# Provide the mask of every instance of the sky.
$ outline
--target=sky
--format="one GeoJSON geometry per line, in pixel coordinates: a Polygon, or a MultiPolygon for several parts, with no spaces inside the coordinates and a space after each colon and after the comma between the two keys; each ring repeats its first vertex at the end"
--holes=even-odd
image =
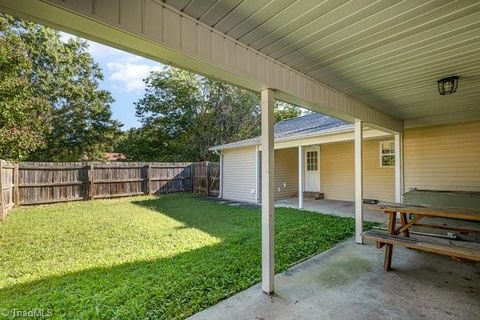
{"type": "MultiPolygon", "coordinates": [[[[86,40],[89,45],[89,51],[102,70],[105,80],[100,82],[100,88],[109,91],[112,95],[115,101],[112,105],[112,117],[124,124],[123,130],[127,130],[133,127],[140,127],[140,124],[135,116],[135,103],[144,96],[145,86],[143,80],[152,71],[162,70],[165,66],[160,63],[123,51],[88,40],[86,40]]],[[[74,36],[61,32],[61,40],[65,41],[74,36]]]]}
{"type": "MultiPolygon", "coordinates": [[[[143,80],[148,76],[151,71],[156,71],[164,69],[165,65],[127,52],[84,39],[90,45],[88,50],[100,67],[104,76],[104,80],[100,82],[100,88],[110,92],[115,101],[111,104],[112,114],[113,118],[123,123],[123,130],[127,130],[134,127],[140,127],[141,125],[135,115],[135,103],[144,96],[145,86],[143,80]]],[[[64,32],[60,32],[62,41],[66,42],[69,38],[76,37],[64,32]]],[[[302,114],[307,110],[302,109],[302,114]]]]}

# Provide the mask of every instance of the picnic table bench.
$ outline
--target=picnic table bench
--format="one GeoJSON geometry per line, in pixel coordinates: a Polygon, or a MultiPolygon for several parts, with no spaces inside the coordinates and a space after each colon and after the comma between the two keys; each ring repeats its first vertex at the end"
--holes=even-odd
{"type": "Polygon", "coordinates": [[[386,272],[391,269],[393,245],[396,245],[413,249],[436,253],[450,256],[457,259],[464,259],[476,261],[480,261],[480,243],[464,241],[454,241],[450,239],[443,239],[430,236],[415,235],[415,237],[410,237],[410,228],[413,226],[420,226],[424,227],[446,229],[463,233],[479,233],[480,229],[468,228],[451,227],[435,224],[423,224],[419,223],[422,219],[438,217],[480,222],[480,211],[467,209],[445,208],[438,208],[426,206],[382,202],[369,207],[372,209],[381,211],[389,216],[387,231],[377,230],[371,230],[363,233],[364,239],[376,241],[377,248],[381,248],[385,245],[385,253],[384,268],[386,272]],[[397,229],[397,214],[400,214],[400,225],[397,229]],[[408,216],[413,214],[415,216],[409,220],[408,216]]]}

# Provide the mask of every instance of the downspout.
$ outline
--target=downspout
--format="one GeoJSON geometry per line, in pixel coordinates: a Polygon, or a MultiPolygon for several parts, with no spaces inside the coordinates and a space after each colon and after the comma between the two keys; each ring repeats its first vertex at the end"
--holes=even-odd
{"type": "Polygon", "coordinates": [[[219,154],[220,158],[219,165],[219,192],[218,199],[224,198],[223,197],[223,154],[221,151],[215,150],[216,153],[219,154]]]}
{"type": "Polygon", "coordinates": [[[221,157],[220,172],[220,186],[219,184],[220,191],[219,198],[223,198],[223,185],[224,171],[224,159],[223,150],[220,156],[221,157]]]}

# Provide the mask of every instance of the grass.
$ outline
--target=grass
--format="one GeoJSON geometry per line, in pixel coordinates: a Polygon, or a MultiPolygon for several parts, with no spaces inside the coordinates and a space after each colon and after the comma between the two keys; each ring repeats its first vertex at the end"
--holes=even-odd
{"type": "MultiPolygon", "coordinates": [[[[158,198],[139,197],[21,208],[15,210],[0,227],[0,310],[4,316],[11,316],[12,310],[42,310],[54,318],[77,319],[161,319],[184,318],[260,281],[261,277],[261,254],[260,209],[234,207],[203,200],[193,196],[169,195],[158,198]]],[[[276,272],[284,271],[293,263],[311,255],[328,249],[354,234],[354,220],[285,208],[276,208],[275,236],[276,272]]]]}

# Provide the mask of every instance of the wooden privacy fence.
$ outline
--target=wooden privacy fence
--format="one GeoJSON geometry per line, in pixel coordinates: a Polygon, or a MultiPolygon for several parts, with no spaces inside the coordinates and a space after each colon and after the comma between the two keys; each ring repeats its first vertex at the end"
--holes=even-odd
{"type": "Polygon", "coordinates": [[[17,171],[17,166],[12,163],[2,160],[0,160],[0,220],[3,220],[14,205],[14,184],[15,174],[13,173],[17,171]]]}
{"type": "Polygon", "coordinates": [[[23,162],[15,164],[1,160],[0,173],[0,189],[2,190],[0,200],[0,217],[2,221],[13,206],[42,204],[92,199],[120,197],[147,194],[179,192],[200,192],[206,195],[218,195],[219,185],[219,167],[217,163],[204,162],[200,163],[170,163],[148,162],[118,162],[106,163],[84,162],[66,162],[62,163],[42,162],[23,162]]]}
{"type": "Polygon", "coordinates": [[[90,199],[119,197],[145,194],[192,191],[191,176],[191,163],[147,163],[143,162],[117,163],[85,163],[81,162],[65,163],[52,163],[24,162],[19,164],[18,204],[23,205],[70,201],[90,199]]]}
{"type": "Polygon", "coordinates": [[[220,167],[219,163],[205,162],[201,162],[192,164],[193,174],[193,188],[195,192],[199,192],[206,195],[213,196],[219,196],[220,172],[220,167]]]}

